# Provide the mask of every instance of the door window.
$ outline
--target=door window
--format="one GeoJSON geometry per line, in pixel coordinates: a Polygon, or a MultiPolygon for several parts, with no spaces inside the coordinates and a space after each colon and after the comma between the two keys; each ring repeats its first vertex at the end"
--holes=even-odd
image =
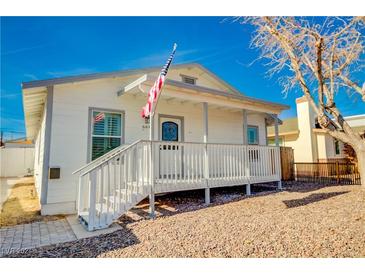
{"type": "Polygon", "coordinates": [[[162,123],[162,141],[178,141],[178,137],[179,133],[178,124],[174,122],[170,121],[167,121],[162,123]]]}

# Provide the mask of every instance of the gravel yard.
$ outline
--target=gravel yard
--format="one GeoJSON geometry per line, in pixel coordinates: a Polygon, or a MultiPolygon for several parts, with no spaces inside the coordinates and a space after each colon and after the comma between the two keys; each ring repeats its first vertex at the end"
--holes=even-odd
{"type": "Polygon", "coordinates": [[[203,192],[190,192],[157,198],[159,217],[154,221],[146,219],[147,204],[140,206],[119,221],[123,229],[110,234],[11,254],[10,257],[365,257],[365,191],[359,186],[327,186],[309,183],[305,184],[285,184],[285,191],[276,192],[269,188],[254,188],[258,193],[251,197],[244,196],[244,187],[215,190],[211,191],[213,204],[208,207],[203,205],[203,192]]]}

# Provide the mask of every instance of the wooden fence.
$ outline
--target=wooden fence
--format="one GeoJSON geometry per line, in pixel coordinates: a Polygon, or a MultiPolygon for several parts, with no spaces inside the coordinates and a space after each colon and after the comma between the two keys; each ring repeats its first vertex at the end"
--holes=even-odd
{"type": "Polygon", "coordinates": [[[294,163],[295,169],[295,177],[296,181],[313,182],[333,183],[350,184],[360,184],[360,175],[357,167],[355,164],[349,163],[335,162],[321,163],[294,163]]]}
{"type": "Polygon", "coordinates": [[[292,148],[290,147],[280,147],[281,170],[281,180],[284,181],[290,181],[295,179],[294,174],[294,153],[292,148]]]}

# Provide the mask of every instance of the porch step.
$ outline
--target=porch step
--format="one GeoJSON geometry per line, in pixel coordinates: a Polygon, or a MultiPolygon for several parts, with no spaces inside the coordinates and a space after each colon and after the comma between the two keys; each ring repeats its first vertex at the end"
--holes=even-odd
{"type": "Polygon", "coordinates": [[[113,215],[114,211],[113,207],[107,207],[106,203],[98,203],[95,205],[96,215],[99,216],[102,220],[103,218],[107,221],[105,222],[109,222],[113,220],[113,215]]]}

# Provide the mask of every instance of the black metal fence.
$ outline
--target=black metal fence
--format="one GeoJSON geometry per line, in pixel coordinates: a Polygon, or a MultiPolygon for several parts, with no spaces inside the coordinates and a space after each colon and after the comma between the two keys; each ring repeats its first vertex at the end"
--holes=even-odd
{"type": "Polygon", "coordinates": [[[295,177],[296,181],[311,182],[330,183],[353,184],[361,184],[360,179],[360,175],[358,169],[356,165],[352,163],[330,162],[325,163],[321,163],[294,163],[295,169],[295,177]]]}

